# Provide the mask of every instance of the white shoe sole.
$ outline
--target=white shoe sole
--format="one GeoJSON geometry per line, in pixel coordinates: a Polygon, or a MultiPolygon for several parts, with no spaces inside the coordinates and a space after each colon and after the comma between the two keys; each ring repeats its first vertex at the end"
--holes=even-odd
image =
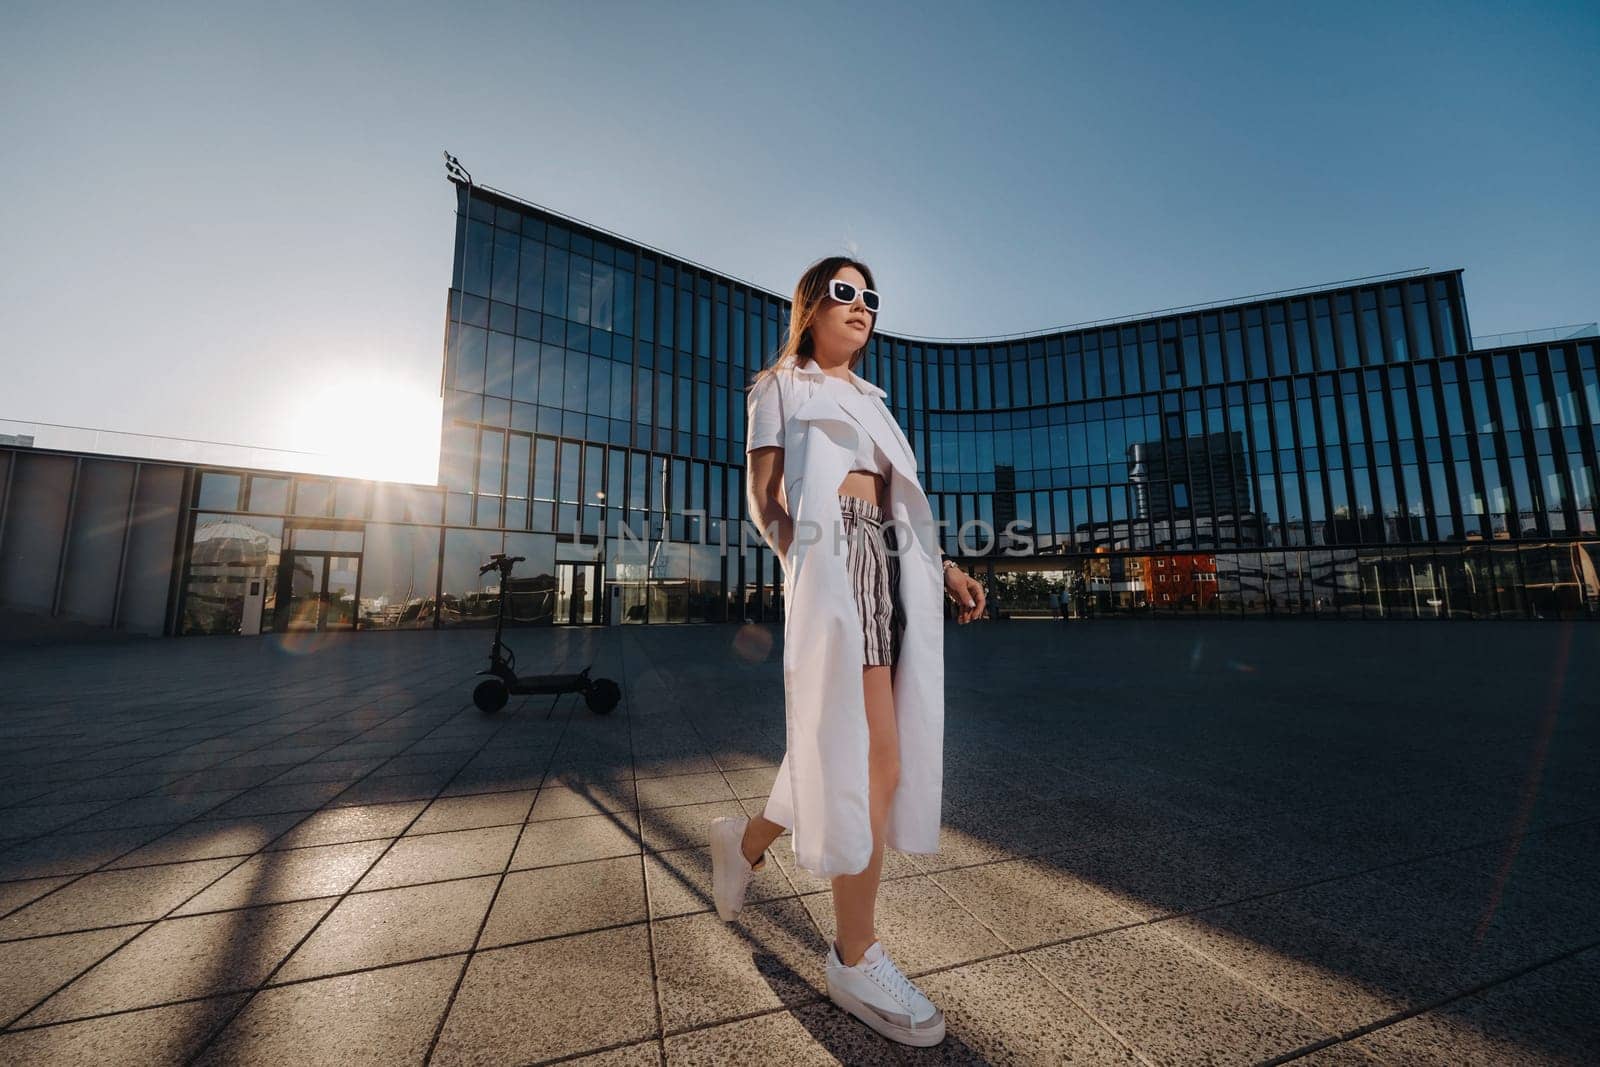
{"type": "Polygon", "coordinates": [[[712,823],[709,845],[713,861],[713,896],[716,913],[724,922],[732,922],[743,907],[742,893],[738,902],[728,903],[726,898],[734,895],[733,887],[727,884],[728,879],[738,879],[741,875],[733,865],[735,861],[743,861],[743,854],[739,842],[742,836],[743,827],[735,820],[725,822],[720,818],[712,823]]]}
{"type": "Polygon", "coordinates": [[[829,980],[827,984],[829,996],[833,1003],[886,1038],[911,1046],[926,1047],[940,1043],[945,1038],[945,1024],[942,1010],[937,1010],[932,1019],[922,1025],[912,1028],[882,1017],[874,1008],[843,989],[837,989],[829,980]]]}

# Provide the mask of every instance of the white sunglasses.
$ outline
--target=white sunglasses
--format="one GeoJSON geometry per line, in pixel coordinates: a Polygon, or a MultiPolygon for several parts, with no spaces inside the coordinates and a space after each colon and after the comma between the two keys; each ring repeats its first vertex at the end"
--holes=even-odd
{"type": "Polygon", "coordinates": [[[880,307],[879,295],[875,290],[864,288],[859,289],[850,283],[839,279],[833,279],[829,281],[828,295],[833,299],[845,304],[853,303],[859,291],[866,309],[876,314],[880,307]]]}

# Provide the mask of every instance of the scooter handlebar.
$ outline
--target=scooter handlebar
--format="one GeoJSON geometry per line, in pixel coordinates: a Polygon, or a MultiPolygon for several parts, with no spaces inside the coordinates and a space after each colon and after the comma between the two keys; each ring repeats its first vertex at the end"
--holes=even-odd
{"type": "Polygon", "coordinates": [[[504,564],[508,573],[511,566],[516,563],[525,561],[525,557],[518,556],[508,557],[502,554],[491,555],[489,562],[480,567],[479,574],[481,575],[492,569],[498,568],[504,564]]]}

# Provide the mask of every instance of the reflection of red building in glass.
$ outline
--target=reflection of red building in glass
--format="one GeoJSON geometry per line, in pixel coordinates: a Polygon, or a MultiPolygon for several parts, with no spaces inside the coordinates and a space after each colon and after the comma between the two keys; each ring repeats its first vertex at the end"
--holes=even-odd
{"type": "Polygon", "coordinates": [[[1195,607],[1208,610],[1217,597],[1217,577],[1216,556],[1212,553],[1191,553],[1145,557],[1143,560],[1150,600],[1154,607],[1195,607]]]}

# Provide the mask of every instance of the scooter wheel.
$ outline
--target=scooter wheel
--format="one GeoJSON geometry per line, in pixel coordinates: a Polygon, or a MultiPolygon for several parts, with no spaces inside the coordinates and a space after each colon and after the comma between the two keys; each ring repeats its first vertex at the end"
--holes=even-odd
{"type": "Polygon", "coordinates": [[[505,683],[497,678],[489,678],[479,683],[475,688],[473,694],[473,701],[477,708],[486,713],[496,713],[508,703],[509,691],[505,683]]]}
{"type": "Polygon", "coordinates": [[[585,694],[585,700],[591,711],[597,714],[608,714],[616,707],[620,700],[620,688],[614,681],[607,679],[598,679],[591,683],[585,694]]]}

